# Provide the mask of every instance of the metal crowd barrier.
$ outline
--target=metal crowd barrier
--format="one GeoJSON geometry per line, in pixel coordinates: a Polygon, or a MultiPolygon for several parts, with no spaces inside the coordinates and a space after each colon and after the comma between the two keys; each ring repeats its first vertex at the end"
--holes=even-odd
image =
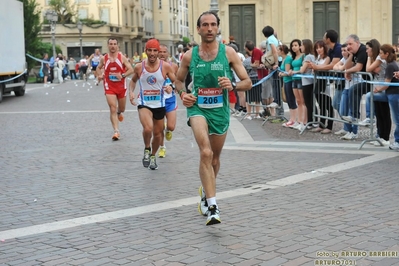
{"type": "MultiPolygon", "coordinates": [[[[359,135],[359,128],[363,125],[359,123],[366,118],[366,109],[361,104],[363,96],[368,92],[373,91],[373,85],[368,83],[374,79],[371,73],[361,72],[353,73],[350,80],[345,79],[344,72],[334,71],[315,71],[314,76],[314,96],[315,98],[313,106],[313,121],[308,121],[307,126],[318,123],[322,127],[332,129],[334,121],[350,124],[350,127],[357,126],[359,135]],[[338,107],[332,105],[335,97],[341,98],[344,90],[348,90],[345,96],[348,99],[346,108],[339,107],[345,113],[340,113],[339,110],[333,109],[338,107]]],[[[366,142],[378,141],[382,147],[382,143],[376,138],[374,132],[374,108],[373,93],[370,93],[370,124],[369,128],[370,132],[368,138],[362,141],[359,149],[361,149],[366,142]]],[[[300,134],[301,134],[305,131],[303,130],[300,134]]]]}
{"type": "Polygon", "coordinates": [[[277,69],[270,72],[267,76],[259,80],[256,78],[251,78],[252,84],[252,88],[245,93],[246,98],[246,102],[253,111],[251,113],[248,109],[245,116],[241,117],[240,121],[244,119],[248,115],[259,115],[259,112],[256,112],[257,107],[260,107],[262,113],[265,108],[275,108],[276,114],[273,116],[262,117],[263,120],[262,127],[268,120],[275,119],[287,120],[283,114],[278,114],[277,108],[283,108],[283,101],[282,97],[281,88],[283,83],[281,78],[278,75],[277,69]],[[274,99],[273,103],[268,105],[263,103],[262,94],[262,86],[266,86],[264,85],[271,86],[272,90],[272,94],[274,99]]]}

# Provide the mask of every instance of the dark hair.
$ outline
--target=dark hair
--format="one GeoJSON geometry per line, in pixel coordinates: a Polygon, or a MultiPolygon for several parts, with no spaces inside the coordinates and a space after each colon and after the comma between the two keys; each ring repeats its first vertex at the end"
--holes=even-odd
{"type": "Polygon", "coordinates": [[[319,47],[323,47],[324,53],[324,57],[322,58],[326,58],[328,55],[328,50],[327,46],[324,41],[320,40],[318,41],[316,41],[314,45],[314,54],[317,55],[317,50],[315,50],[319,47]]]}
{"type": "Polygon", "coordinates": [[[337,31],[330,29],[331,30],[327,30],[326,33],[326,39],[329,38],[331,42],[336,43],[338,40],[338,35],[337,31]]]}
{"type": "Polygon", "coordinates": [[[263,35],[268,38],[269,37],[274,34],[274,29],[270,26],[265,26],[262,31],[263,35]]]}
{"type": "Polygon", "coordinates": [[[309,39],[303,39],[302,42],[302,44],[304,47],[305,48],[304,51],[302,51],[305,55],[312,54],[313,54],[313,44],[311,40],[309,39]]]}
{"type": "Polygon", "coordinates": [[[185,53],[190,50],[188,47],[184,47],[183,50],[184,54],[185,53]]]}
{"type": "Polygon", "coordinates": [[[366,46],[367,44],[372,50],[372,58],[371,58],[374,62],[379,54],[381,45],[380,44],[377,39],[371,39],[370,41],[366,42],[366,46]]]}
{"type": "Polygon", "coordinates": [[[201,25],[201,21],[200,21],[202,16],[205,15],[214,15],[217,21],[217,26],[221,25],[220,24],[220,19],[217,14],[218,13],[216,13],[212,11],[206,11],[202,13],[199,17],[197,21],[197,27],[200,27],[201,25]]]}
{"type": "Polygon", "coordinates": [[[347,46],[347,44],[345,43],[341,45],[341,48],[346,48],[347,46]]]}
{"type": "Polygon", "coordinates": [[[289,53],[289,49],[287,45],[283,44],[279,46],[279,48],[283,53],[287,55],[289,53]]]}
{"type": "Polygon", "coordinates": [[[225,45],[228,46],[232,47],[235,51],[236,52],[238,52],[238,48],[237,45],[234,44],[234,43],[230,43],[225,45]]]}
{"type": "MultiPolygon", "coordinates": [[[[293,47],[293,43],[297,42],[299,47],[300,45],[301,47],[301,40],[297,39],[295,39],[291,41],[290,46],[290,51],[292,55],[293,59],[295,59],[297,55],[297,54],[293,52],[292,47],[293,47]]],[[[300,50],[299,53],[301,53],[300,50]]]]}
{"type": "Polygon", "coordinates": [[[246,47],[249,51],[253,51],[255,47],[254,43],[251,41],[246,41],[245,45],[245,49],[246,47]]]}
{"type": "Polygon", "coordinates": [[[108,44],[110,40],[115,40],[117,43],[118,45],[118,40],[116,38],[112,37],[110,37],[107,42],[108,44]]]}
{"type": "Polygon", "coordinates": [[[389,63],[390,63],[397,60],[395,59],[397,58],[395,50],[393,46],[389,44],[383,44],[380,48],[380,49],[384,54],[388,53],[389,55],[387,57],[386,62],[389,63]]]}

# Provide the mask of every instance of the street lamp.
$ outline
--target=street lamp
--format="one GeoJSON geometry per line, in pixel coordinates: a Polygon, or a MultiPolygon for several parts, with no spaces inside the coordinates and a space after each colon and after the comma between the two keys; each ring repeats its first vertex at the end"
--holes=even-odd
{"type": "Polygon", "coordinates": [[[82,41],[82,31],[83,25],[81,21],[79,20],[77,23],[77,27],[79,31],[80,45],[80,59],[83,58],[83,54],[82,41]]]}
{"type": "Polygon", "coordinates": [[[58,16],[56,12],[53,10],[49,10],[44,14],[46,15],[46,19],[50,22],[51,27],[52,41],[53,57],[54,61],[53,72],[53,83],[57,83],[59,82],[58,77],[58,68],[55,63],[56,56],[55,41],[55,32],[56,24],[58,20],[58,16]]]}
{"type": "Polygon", "coordinates": [[[211,0],[210,7],[210,11],[212,11],[216,13],[218,13],[219,9],[218,4],[218,0],[211,0]]]}

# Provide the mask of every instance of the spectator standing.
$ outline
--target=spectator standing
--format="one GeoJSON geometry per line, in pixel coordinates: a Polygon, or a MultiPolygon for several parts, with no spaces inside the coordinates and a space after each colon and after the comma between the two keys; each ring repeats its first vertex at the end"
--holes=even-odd
{"type": "Polygon", "coordinates": [[[71,79],[77,79],[76,72],[76,60],[73,58],[71,56],[68,62],[68,67],[71,79]]]}

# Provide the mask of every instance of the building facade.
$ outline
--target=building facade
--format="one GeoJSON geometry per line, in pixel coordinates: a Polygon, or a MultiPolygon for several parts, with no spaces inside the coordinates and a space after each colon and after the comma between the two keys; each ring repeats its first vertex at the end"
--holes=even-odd
{"type": "MultiPolygon", "coordinates": [[[[399,27],[394,26],[399,24],[399,0],[273,0],[218,0],[219,15],[221,20],[221,28],[222,38],[227,41],[232,34],[240,45],[242,51],[246,40],[251,40],[259,44],[264,38],[262,32],[263,26],[270,25],[278,32],[278,38],[284,43],[289,43],[293,38],[317,40],[321,39],[326,29],[336,29],[339,33],[341,42],[345,42],[346,37],[353,33],[358,35],[363,43],[375,37],[381,43],[399,43],[399,27]]],[[[196,30],[196,20],[202,12],[209,9],[212,0],[190,0],[192,18],[190,31],[196,30]]],[[[194,39],[199,42],[199,38],[195,33],[194,39]]]]}
{"type": "MultiPolygon", "coordinates": [[[[224,40],[228,41],[229,36],[233,35],[243,51],[245,40],[252,40],[259,44],[264,38],[262,32],[263,26],[270,25],[277,31],[279,40],[288,44],[293,38],[317,40],[321,39],[326,29],[334,29],[339,32],[341,43],[351,33],[357,34],[363,43],[373,38],[383,43],[399,43],[399,27],[395,27],[399,22],[399,0],[245,0],[218,0],[217,5],[221,23],[221,33],[224,40]]],[[[82,31],[82,43],[84,54],[91,54],[95,48],[101,48],[103,52],[107,52],[107,38],[113,37],[118,39],[121,51],[131,56],[136,52],[140,54],[143,50],[145,43],[149,38],[156,38],[169,47],[170,52],[175,53],[177,45],[182,42],[184,37],[200,42],[196,26],[199,15],[203,12],[209,10],[212,0],[70,0],[71,4],[75,2],[78,19],[90,19],[104,21],[106,24],[84,24],[82,31]]],[[[64,54],[72,56],[76,58],[80,57],[80,49],[79,32],[75,24],[60,24],[56,25],[56,42],[61,48],[64,54]]],[[[50,26],[44,26],[41,35],[44,41],[51,42],[50,26]]],[[[49,0],[36,0],[42,8],[43,16],[45,11],[50,9],[49,0]]]]}
{"type": "MultiPolygon", "coordinates": [[[[96,48],[100,48],[102,52],[107,52],[107,41],[110,36],[118,40],[120,51],[132,57],[136,51],[139,55],[143,52],[146,41],[151,38],[157,38],[162,43],[168,46],[173,53],[178,44],[182,43],[183,37],[189,37],[188,11],[189,7],[186,0],[70,0],[71,5],[76,9],[77,15],[72,24],[60,23],[60,17],[55,29],[56,44],[60,46],[64,55],[67,55],[76,59],[80,58],[80,37],[82,38],[83,56],[92,54],[96,48]],[[83,23],[81,35],[76,24],[77,20],[88,20],[98,23],[83,23]]],[[[44,24],[43,28],[40,35],[45,42],[51,42],[51,30],[49,24],[44,24]]],[[[37,0],[43,14],[43,20],[47,10],[53,10],[49,4],[51,0],[37,0]]]]}

